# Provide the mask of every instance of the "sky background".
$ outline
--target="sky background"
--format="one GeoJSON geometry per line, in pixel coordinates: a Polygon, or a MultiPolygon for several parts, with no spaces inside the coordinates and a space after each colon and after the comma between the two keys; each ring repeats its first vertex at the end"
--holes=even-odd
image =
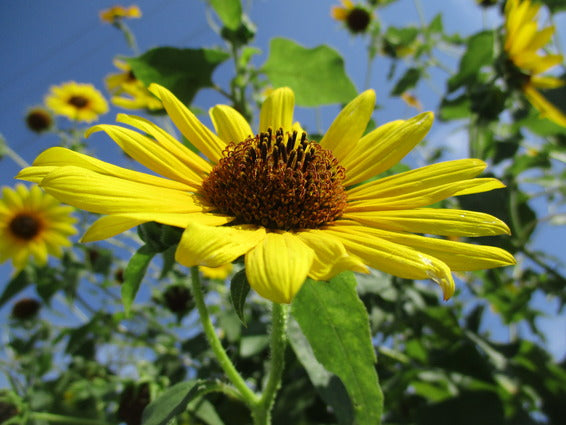
{"type": "MultiPolygon", "coordinates": [[[[0,5],[0,131],[11,147],[30,163],[38,153],[57,143],[57,137],[50,135],[36,136],[25,127],[24,118],[27,108],[41,103],[50,86],[73,80],[80,83],[93,83],[105,96],[104,77],[116,71],[111,62],[117,55],[134,56],[118,29],[99,21],[99,11],[114,5],[113,1],[75,1],[67,0],[33,1],[2,0],[0,5]]],[[[258,0],[251,2],[244,0],[245,10],[258,27],[254,45],[262,50],[253,63],[260,65],[267,59],[269,40],[274,37],[287,37],[309,48],[326,43],[344,55],[346,71],[361,92],[366,72],[366,44],[362,39],[352,36],[330,17],[330,9],[339,0],[258,0]]],[[[221,46],[223,42],[206,21],[204,0],[142,0],[135,3],[142,9],[143,17],[126,21],[137,39],[140,53],[157,46],[189,47],[193,48],[221,46]]],[[[445,32],[466,35],[499,25],[501,18],[496,8],[484,13],[472,0],[421,0],[426,22],[430,21],[437,13],[442,12],[445,32]]],[[[383,106],[374,117],[378,123],[409,117],[417,112],[399,99],[387,98],[392,86],[386,79],[390,63],[380,57],[374,62],[369,87],[376,89],[378,102],[383,106]]],[[[541,321],[541,326],[551,337],[550,349],[558,358],[566,354],[566,317],[556,315],[556,304],[539,297],[535,303],[550,316],[541,321]]],[[[467,157],[467,145],[464,136],[452,125],[441,124],[437,122],[428,137],[430,144],[450,145],[449,159],[467,157]]],[[[379,16],[383,26],[419,25],[419,18],[414,1],[402,0],[383,9],[379,16]]],[[[426,110],[435,110],[444,85],[445,73],[434,71],[432,83],[421,83],[415,92],[426,110]]],[[[561,240],[566,240],[566,229],[547,226],[535,234],[535,245],[553,251],[564,261],[566,257],[561,240]]],[[[312,109],[297,108],[296,119],[313,127],[316,116],[325,130],[338,111],[338,106],[324,107],[317,113],[312,109]]],[[[104,134],[91,136],[90,150],[99,158],[115,162],[117,150],[104,134]]],[[[7,157],[0,161],[0,186],[15,184],[13,177],[21,167],[7,157]]],[[[211,90],[203,90],[192,104],[204,110],[225,100],[211,90]]],[[[219,67],[212,78],[223,87],[232,76],[233,64],[228,61],[219,67]]],[[[557,29],[562,46],[566,46],[566,14],[556,15],[557,29]]],[[[0,288],[12,272],[11,263],[0,264],[0,288]]],[[[99,122],[113,123],[115,115],[123,110],[112,108],[99,122]]],[[[448,66],[455,70],[458,58],[442,56],[448,66]]],[[[409,160],[420,167],[418,151],[409,160]]],[[[0,319],[7,315],[5,307],[0,313],[0,319]]],[[[544,205],[535,205],[544,215],[544,205]]],[[[68,121],[60,119],[61,126],[68,126],[68,121]]],[[[203,122],[210,124],[207,116],[202,116],[203,122]]]]}

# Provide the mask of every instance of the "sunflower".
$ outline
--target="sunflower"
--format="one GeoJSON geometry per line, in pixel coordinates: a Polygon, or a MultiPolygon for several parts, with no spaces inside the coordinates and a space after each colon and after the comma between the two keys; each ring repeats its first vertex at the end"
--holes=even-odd
{"type": "Polygon", "coordinates": [[[505,40],[504,49],[510,62],[518,69],[520,85],[523,92],[531,104],[539,111],[541,115],[562,126],[566,126],[566,115],[544,97],[537,89],[553,89],[564,85],[564,81],[556,77],[539,75],[563,61],[562,55],[556,54],[541,54],[537,53],[550,41],[555,30],[554,25],[538,30],[537,15],[541,6],[540,4],[532,4],[530,0],[508,0],[505,7],[505,40]]]}
{"type": "Polygon", "coordinates": [[[118,20],[126,18],[140,18],[142,15],[141,11],[138,6],[134,5],[127,7],[117,5],[101,11],[99,15],[102,21],[111,24],[118,20]]]}
{"type": "Polygon", "coordinates": [[[123,72],[112,74],[106,77],[105,81],[107,89],[113,96],[110,101],[115,105],[127,109],[146,109],[153,111],[164,109],[161,102],[151,93],[147,89],[143,83],[135,77],[131,67],[125,62],[118,60],[114,60],[114,65],[123,72]]]}
{"type": "Polygon", "coordinates": [[[48,254],[58,257],[62,256],[62,247],[71,246],[69,236],[77,233],[72,224],[77,220],[69,215],[73,209],[68,206],[63,206],[53,197],[41,191],[39,187],[33,186],[29,189],[22,184],[17,184],[14,189],[7,187],[2,188],[2,199],[0,199],[0,264],[10,258],[11,258],[16,270],[21,270],[31,256],[38,265],[46,265],[48,254]]]}
{"type": "Polygon", "coordinates": [[[92,122],[98,119],[100,115],[105,114],[108,110],[108,105],[102,94],[91,84],[81,84],[74,82],[68,82],[58,86],[52,86],[49,93],[45,99],[45,103],[48,108],[52,110],[55,114],[65,116],[72,120],[86,122],[92,122]]]}
{"type": "Polygon", "coordinates": [[[342,6],[333,6],[331,10],[331,15],[333,19],[344,22],[347,28],[353,33],[362,33],[366,31],[372,19],[372,14],[363,7],[356,5],[350,0],[341,0],[342,6]]]}
{"type": "Polygon", "coordinates": [[[162,177],[121,168],[64,148],[54,147],[39,155],[32,166],[20,171],[18,178],[39,183],[46,191],[62,201],[92,212],[103,214],[84,234],[82,241],[94,241],[110,237],[145,222],[153,221],[185,229],[176,251],[176,261],[186,266],[218,267],[243,256],[247,278],[252,288],[262,296],[277,303],[290,303],[307,277],[324,281],[345,270],[368,272],[368,266],[407,279],[432,279],[440,285],[446,300],[454,293],[454,284],[451,271],[475,270],[513,264],[515,259],[502,249],[427,237],[419,234],[434,234],[444,236],[481,236],[508,233],[509,229],[503,222],[489,215],[471,211],[424,208],[448,197],[487,191],[504,186],[494,178],[474,178],[487,166],[483,161],[472,159],[449,161],[378,179],[371,179],[395,165],[425,136],[432,124],[433,113],[423,113],[411,119],[386,123],[362,137],[375,106],[375,93],[370,90],[359,95],[341,111],[319,143],[311,141],[298,123],[293,124],[294,94],[289,88],[275,89],[261,106],[258,134],[254,134],[247,121],[232,107],[218,104],[209,111],[217,134],[213,133],[168,90],[154,83],[149,88],[162,102],[169,116],[180,131],[207,159],[196,154],[153,123],[139,117],[119,114],[118,121],[136,128],[139,132],[117,125],[97,125],[86,133],[104,131],[130,156],[162,177]]]}

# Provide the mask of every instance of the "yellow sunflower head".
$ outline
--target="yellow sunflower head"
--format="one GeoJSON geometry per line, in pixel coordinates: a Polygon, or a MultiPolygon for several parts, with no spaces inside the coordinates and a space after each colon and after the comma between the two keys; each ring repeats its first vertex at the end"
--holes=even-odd
{"type": "Polygon", "coordinates": [[[140,18],[142,15],[141,11],[137,5],[132,5],[128,7],[118,5],[100,11],[100,19],[104,22],[112,24],[119,20],[126,18],[140,18]]]}
{"type": "Polygon", "coordinates": [[[123,72],[112,74],[106,77],[105,82],[108,91],[113,95],[111,99],[112,104],[123,108],[132,110],[147,109],[151,111],[155,111],[163,109],[161,102],[154,95],[150,93],[142,82],[136,78],[130,66],[125,62],[119,60],[115,60],[114,65],[123,72]]]}
{"type": "Polygon", "coordinates": [[[108,111],[108,105],[102,94],[91,84],[81,84],[74,82],[69,82],[56,86],[50,87],[50,93],[46,96],[45,101],[46,106],[55,114],[65,116],[71,120],[83,122],[92,122],[97,120],[100,116],[108,111]]]}
{"type": "Polygon", "coordinates": [[[497,179],[477,177],[487,164],[475,159],[444,162],[379,179],[374,178],[396,164],[424,138],[433,123],[433,113],[423,113],[413,118],[387,123],[364,135],[375,106],[375,93],[370,90],[359,95],[340,112],[320,142],[314,142],[294,119],[294,92],[288,88],[274,89],[261,106],[258,131],[253,131],[246,119],[232,107],[218,104],[209,111],[216,132],[211,131],[166,88],[154,84],[148,89],[161,100],[170,118],[180,131],[203,155],[196,154],[159,127],[144,118],[120,114],[117,120],[139,131],[119,125],[97,125],[88,132],[104,131],[131,157],[151,170],[148,174],[121,168],[64,148],[54,147],[40,154],[32,166],[21,171],[17,178],[35,182],[62,201],[83,209],[104,215],[92,225],[83,237],[83,241],[94,241],[110,237],[145,222],[152,221],[185,229],[175,253],[177,261],[186,266],[220,267],[243,256],[247,279],[251,287],[262,296],[277,303],[290,303],[307,277],[324,281],[345,270],[367,272],[369,266],[406,279],[432,279],[440,285],[447,300],[455,291],[451,272],[496,267],[515,263],[513,257],[502,249],[422,236],[426,234],[445,236],[482,236],[509,233],[508,227],[494,216],[470,211],[430,208],[434,204],[451,196],[481,192],[504,187],[497,179]]]}
{"type": "Polygon", "coordinates": [[[45,265],[49,254],[59,258],[62,254],[62,248],[71,245],[70,236],[77,232],[73,225],[76,219],[71,216],[72,207],[62,205],[52,196],[43,192],[35,185],[29,188],[19,183],[15,188],[3,187],[0,202],[0,263],[11,259],[16,270],[22,269],[31,258],[38,265],[45,265]]]}
{"type": "Polygon", "coordinates": [[[355,34],[358,33],[364,33],[367,29],[372,19],[372,13],[365,8],[359,5],[354,4],[352,0],[341,0],[343,6],[333,6],[331,10],[331,15],[335,20],[344,22],[349,31],[355,34]]]}
{"type": "Polygon", "coordinates": [[[540,93],[538,89],[553,89],[564,85],[564,81],[556,77],[539,75],[555,66],[562,63],[563,59],[562,55],[556,54],[547,54],[542,50],[550,41],[555,30],[554,26],[538,29],[538,13],[542,4],[534,4],[529,0],[508,0],[505,7],[505,36],[504,47],[510,69],[508,73],[511,86],[517,86],[522,90],[529,101],[543,116],[562,126],[566,126],[566,115],[550,102],[540,93]]]}

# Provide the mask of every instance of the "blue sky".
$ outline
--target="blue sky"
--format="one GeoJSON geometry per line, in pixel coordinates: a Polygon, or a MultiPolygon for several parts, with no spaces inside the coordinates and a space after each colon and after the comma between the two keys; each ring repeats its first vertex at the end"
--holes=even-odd
{"type": "MultiPolygon", "coordinates": [[[[113,26],[100,22],[98,12],[116,3],[112,1],[77,1],[51,0],[47,1],[0,1],[0,89],[0,132],[7,140],[10,146],[29,162],[40,152],[57,142],[55,136],[37,136],[25,128],[23,117],[28,107],[41,103],[50,86],[72,80],[83,83],[92,83],[105,94],[103,78],[114,70],[111,60],[118,55],[132,55],[121,34],[113,26]]],[[[243,0],[247,11],[258,28],[255,44],[264,52],[255,59],[258,66],[266,60],[270,38],[275,36],[291,38],[307,47],[328,44],[344,55],[347,71],[359,90],[363,89],[366,67],[366,47],[363,41],[350,35],[330,18],[330,8],[339,0],[259,0],[251,2],[243,0]]],[[[142,0],[137,2],[143,13],[143,18],[128,21],[142,52],[150,48],[160,46],[191,47],[211,47],[222,45],[222,41],[210,28],[205,19],[205,2],[197,0],[142,0]]],[[[479,31],[483,25],[492,26],[501,21],[496,9],[484,15],[473,0],[421,0],[427,22],[439,12],[443,13],[446,32],[458,32],[464,35],[479,31]]],[[[389,66],[382,58],[374,63],[370,82],[384,108],[377,112],[376,119],[381,122],[407,117],[416,113],[399,100],[386,98],[391,86],[385,79],[389,66]]],[[[379,13],[384,25],[418,24],[419,18],[413,1],[402,0],[379,13]]],[[[436,123],[428,138],[433,143],[449,143],[453,158],[465,157],[467,144],[452,127],[436,123]]],[[[540,304],[552,317],[543,324],[549,333],[557,336],[552,349],[557,355],[566,352],[566,319],[554,315],[555,307],[540,300],[540,304]]],[[[444,89],[443,73],[435,73],[432,85],[422,83],[416,92],[426,109],[434,109],[438,100],[434,87],[444,89]]],[[[536,235],[538,245],[556,249],[562,260],[566,259],[558,241],[566,236],[564,229],[545,227],[536,235]]],[[[101,159],[112,160],[116,150],[104,135],[94,135],[90,148],[101,159]]],[[[0,185],[14,185],[13,177],[21,167],[6,157],[0,164],[0,185]]],[[[196,97],[194,105],[204,110],[224,99],[210,90],[205,90],[196,97]]],[[[222,85],[231,77],[232,65],[226,62],[218,70],[214,79],[222,85]]],[[[327,127],[338,111],[337,107],[322,108],[320,113],[323,129],[327,127]]],[[[566,46],[566,19],[563,13],[558,19],[557,26],[562,44],[566,46]]],[[[302,122],[314,122],[315,111],[298,109],[297,115],[302,122]]],[[[0,265],[0,283],[10,275],[11,265],[0,265]]],[[[112,123],[119,109],[115,108],[102,117],[101,122],[112,123]]],[[[448,65],[453,68],[458,64],[455,59],[446,58],[448,65]]],[[[418,155],[411,159],[418,163],[418,155]]]]}

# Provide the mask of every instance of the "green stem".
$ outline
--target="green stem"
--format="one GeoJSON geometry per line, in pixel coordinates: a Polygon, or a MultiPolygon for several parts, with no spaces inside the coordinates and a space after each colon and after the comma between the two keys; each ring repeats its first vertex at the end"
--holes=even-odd
{"type": "Polygon", "coordinates": [[[259,400],[258,396],[249,388],[241,376],[237,371],[225,351],[216,333],[208,312],[204,299],[198,267],[191,267],[191,278],[194,300],[198,310],[202,326],[207,339],[216,357],[219,364],[226,374],[228,378],[240,393],[248,406],[252,407],[258,404],[259,400]]]}
{"type": "Polygon", "coordinates": [[[254,425],[269,425],[271,422],[271,412],[277,391],[280,387],[284,366],[284,356],[287,343],[286,327],[287,325],[287,309],[285,305],[273,303],[272,308],[272,319],[271,342],[270,346],[271,350],[271,366],[268,378],[260,400],[256,407],[253,411],[254,425]]]}
{"type": "Polygon", "coordinates": [[[106,422],[98,420],[73,417],[71,417],[55,414],[40,412],[31,412],[30,416],[32,419],[48,421],[49,422],[55,422],[68,424],[89,425],[108,425],[106,422]]]}

